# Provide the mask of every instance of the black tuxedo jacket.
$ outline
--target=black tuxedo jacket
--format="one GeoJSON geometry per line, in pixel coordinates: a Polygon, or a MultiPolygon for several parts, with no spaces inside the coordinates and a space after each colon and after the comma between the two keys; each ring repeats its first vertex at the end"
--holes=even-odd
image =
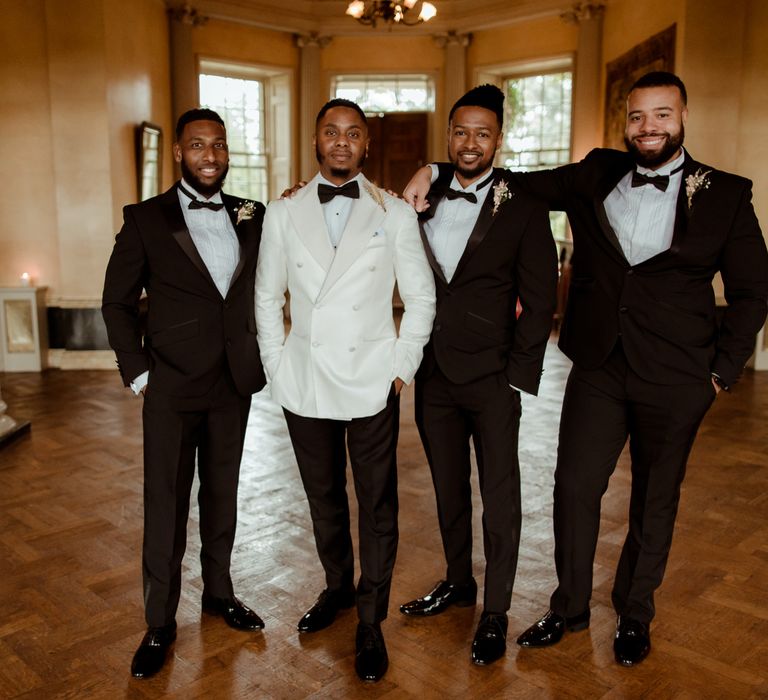
{"type": "Polygon", "coordinates": [[[165,393],[180,397],[200,396],[208,391],[228,365],[239,393],[246,396],[261,389],[265,383],[256,336],[254,309],[254,280],[264,209],[262,203],[254,203],[253,217],[236,224],[236,210],[243,201],[222,193],[225,209],[232,219],[240,244],[240,259],[226,297],[222,298],[194,244],[185,223],[175,186],[159,196],[124,208],[124,224],[116,239],[106,272],[102,308],[110,344],[116,353],[119,371],[126,386],[144,371],[149,369],[151,386],[165,393]],[[138,306],[142,289],[147,290],[148,306],[145,335],[140,327],[138,306]]]}
{"type": "Polygon", "coordinates": [[[509,383],[531,394],[537,394],[546,344],[550,333],[555,303],[557,272],[557,257],[545,205],[513,185],[508,185],[511,198],[500,205],[494,215],[494,188],[500,183],[506,171],[494,169],[494,179],[453,277],[449,283],[434,256],[424,231],[424,224],[432,215],[452,179],[452,171],[438,178],[429,192],[430,207],[420,218],[421,236],[436,282],[436,315],[431,336],[417,377],[427,378],[438,365],[443,374],[454,383],[463,384],[493,373],[504,372],[509,383]],[[521,301],[522,313],[516,318],[517,299],[521,301]]]}
{"type": "Polygon", "coordinates": [[[708,379],[710,372],[718,374],[728,386],[734,383],[754,348],[755,336],[765,322],[768,293],[768,256],[765,243],[751,203],[751,181],[694,161],[686,152],[671,248],[634,267],[626,261],[616,235],[608,223],[603,202],[608,194],[635,164],[628,153],[596,148],[580,162],[547,171],[505,174],[511,182],[548,202],[551,209],[566,211],[572,228],[574,244],[572,281],[559,344],[567,356],[584,369],[599,368],[620,338],[629,364],[643,379],[660,384],[682,384],[708,379]],[[727,306],[721,325],[717,326],[712,278],[718,270],[722,275],[727,306]],[[685,180],[696,173],[707,173],[708,187],[697,190],[688,205],[685,180]]]}

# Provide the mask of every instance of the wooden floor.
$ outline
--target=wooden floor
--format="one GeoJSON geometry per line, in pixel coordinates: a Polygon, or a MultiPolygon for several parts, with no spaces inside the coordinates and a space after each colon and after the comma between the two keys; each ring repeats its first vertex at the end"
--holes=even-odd
{"type": "MultiPolygon", "coordinates": [[[[294,625],[323,586],[304,495],[280,411],[264,394],[254,398],[242,471],[240,519],[232,574],[238,595],[265,618],[266,630],[253,634],[231,631],[219,618],[201,617],[199,547],[193,510],[174,657],[158,677],[144,682],[129,678],[130,658],[144,631],[140,574],[142,507],[140,401],[121,387],[116,372],[60,372],[0,375],[3,396],[14,418],[33,420],[31,433],[0,449],[0,698],[421,698],[768,698],[768,374],[748,373],[731,395],[719,397],[704,424],[691,457],[666,581],[658,594],[651,657],[635,670],[618,667],[612,659],[613,612],[609,603],[612,575],[626,527],[628,465],[624,457],[606,495],[596,566],[591,628],[545,650],[520,650],[513,638],[545,610],[554,582],[551,529],[551,496],[557,425],[568,362],[551,345],[540,398],[525,400],[521,444],[524,516],[520,562],[510,616],[510,642],[506,658],[485,669],[469,662],[469,648],[480,609],[462,608],[425,620],[405,619],[397,610],[398,604],[427,591],[444,570],[430,479],[413,421],[412,391],[404,394],[399,461],[401,536],[389,617],[383,625],[391,667],[380,684],[362,685],[353,672],[354,612],[345,612],[329,630],[300,637],[294,625]]],[[[477,507],[475,572],[481,582],[483,563],[477,507]]]]}

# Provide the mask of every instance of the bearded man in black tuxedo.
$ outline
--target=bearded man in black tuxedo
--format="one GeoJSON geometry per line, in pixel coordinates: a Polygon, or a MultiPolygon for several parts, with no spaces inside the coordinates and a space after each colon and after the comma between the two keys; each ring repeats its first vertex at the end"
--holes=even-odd
{"type": "Polygon", "coordinates": [[[239,469],[252,393],[262,389],[266,381],[259,357],[254,312],[254,279],[264,208],[261,203],[239,200],[221,192],[229,161],[225,128],[221,116],[209,109],[194,109],[179,117],[173,152],[184,176],[170,190],[156,197],[124,208],[124,225],[118,234],[106,273],[102,311],[124,384],[144,396],[144,522],[143,567],[145,614],[148,629],[134,657],[131,668],[133,677],[147,678],[161,670],[176,633],[175,615],[179,600],[189,503],[196,458],[198,462],[203,611],[222,616],[231,627],[243,630],[261,630],[264,621],[234,596],[229,567],[235,534],[239,469]],[[142,290],[146,290],[149,305],[145,331],[140,323],[138,306],[142,290]]]}
{"type": "MultiPolygon", "coordinates": [[[[558,643],[566,630],[577,631],[589,627],[593,561],[598,537],[601,498],[628,437],[633,464],[628,532],[619,561],[612,594],[613,605],[618,617],[614,645],[615,661],[629,667],[642,661],[650,651],[650,624],[655,614],[654,591],[660,586],[668,558],[687,460],[701,421],[719,391],[733,386],[754,348],[755,337],[765,321],[768,292],[768,252],[751,201],[751,181],[695,161],[682,147],[688,111],[686,90],[681,80],[670,72],[652,72],[640,78],[628,93],[625,139],[628,153],[597,148],[578,163],[535,173],[506,173],[509,182],[544,199],[551,209],[567,211],[574,239],[572,280],[559,346],[574,363],[565,390],[554,491],[555,560],[559,584],[550,601],[550,611],[519,637],[518,643],[528,648],[558,643]],[[721,323],[717,322],[712,279],[720,271],[727,305],[721,323]]],[[[422,209],[431,170],[406,186],[406,198],[422,209]]]]}
{"type": "Polygon", "coordinates": [[[416,379],[416,420],[433,477],[441,535],[447,563],[446,577],[427,595],[400,606],[401,613],[411,616],[431,616],[445,611],[450,605],[474,605],[477,589],[472,570],[472,525],[470,441],[474,442],[483,507],[483,527],[485,558],[484,607],[472,646],[471,657],[476,664],[487,665],[502,657],[506,649],[507,617],[517,564],[521,519],[520,473],[517,452],[521,408],[520,391],[536,395],[555,306],[557,260],[546,207],[518,188],[504,183],[504,170],[492,168],[494,155],[501,144],[504,94],[497,87],[485,84],[469,91],[451,108],[447,149],[456,173],[439,179],[429,192],[430,209],[420,218],[422,238],[434,274],[437,293],[437,316],[416,379]],[[523,311],[516,315],[518,301],[523,311]]]}

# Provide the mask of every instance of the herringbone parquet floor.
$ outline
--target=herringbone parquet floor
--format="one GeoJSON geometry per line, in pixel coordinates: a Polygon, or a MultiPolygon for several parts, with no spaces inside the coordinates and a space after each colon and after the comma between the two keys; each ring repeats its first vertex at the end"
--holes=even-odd
{"type": "MultiPolygon", "coordinates": [[[[397,604],[427,591],[442,574],[443,562],[430,479],[413,421],[412,391],[404,393],[400,449],[401,538],[389,619],[383,625],[390,656],[390,669],[380,684],[360,684],[353,671],[354,612],[345,612],[331,628],[311,636],[299,636],[294,625],[323,586],[306,504],[280,411],[265,395],[254,398],[242,471],[239,526],[232,574],[238,595],[260,613],[268,625],[261,634],[238,633],[200,612],[201,583],[195,509],[192,513],[174,657],[160,675],[146,682],[130,679],[129,662],[143,632],[140,572],[142,505],[140,402],[121,387],[116,372],[55,372],[0,375],[3,395],[14,418],[32,420],[32,432],[0,449],[0,698],[420,698],[767,698],[768,686],[768,374],[748,373],[731,395],[719,397],[701,429],[689,466],[666,582],[658,593],[652,655],[636,669],[622,669],[613,662],[611,641],[615,619],[609,602],[612,575],[626,527],[628,464],[624,457],[605,497],[590,628],[547,650],[520,650],[512,639],[545,610],[554,581],[551,530],[551,492],[558,417],[568,362],[551,345],[540,398],[525,400],[521,435],[524,517],[521,555],[510,617],[510,642],[506,658],[486,669],[469,663],[469,648],[480,609],[451,609],[443,615],[418,622],[398,614],[397,604]]],[[[483,580],[479,502],[476,509],[476,575],[483,580]]]]}

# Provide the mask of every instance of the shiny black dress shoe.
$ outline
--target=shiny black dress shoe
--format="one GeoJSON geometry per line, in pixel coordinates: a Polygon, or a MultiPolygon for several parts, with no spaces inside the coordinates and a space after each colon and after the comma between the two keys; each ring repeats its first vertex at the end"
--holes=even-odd
{"type": "Polygon", "coordinates": [[[483,612],[472,644],[471,658],[474,663],[480,665],[488,665],[502,657],[506,652],[507,616],[503,613],[499,614],[483,612]]]}
{"type": "Polygon", "coordinates": [[[584,613],[568,618],[559,615],[550,610],[539,620],[518,637],[517,644],[524,647],[543,647],[553,645],[560,641],[566,629],[574,632],[583,630],[589,627],[590,612],[588,608],[584,613]]]}
{"type": "Polygon", "coordinates": [[[223,617],[226,623],[232,628],[245,631],[253,631],[263,629],[265,625],[263,621],[256,613],[241,602],[234,595],[230,598],[217,598],[209,595],[204,592],[202,598],[202,609],[206,613],[223,617]]]}
{"type": "Polygon", "coordinates": [[[431,592],[425,596],[406,603],[400,606],[400,612],[406,615],[415,616],[427,616],[436,615],[443,612],[452,605],[463,607],[474,605],[476,601],[477,591],[477,586],[474,579],[468,584],[451,584],[446,581],[439,581],[431,592]]]}
{"type": "Polygon", "coordinates": [[[646,658],[651,648],[649,626],[632,618],[620,616],[617,622],[617,627],[614,640],[614,653],[616,662],[624,666],[634,666],[646,658]]]}
{"type": "Polygon", "coordinates": [[[355,590],[333,590],[326,589],[321,593],[316,602],[299,621],[297,627],[300,632],[314,632],[324,629],[332,624],[340,610],[350,608],[355,605],[355,590]]]}
{"type": "Polygon", "coordinates": [[[134,678],[148,678],[156,674],[164,665],[168,650],[176,638],[176,622],[160,627],[149,627],[132,659],[131,673],[134,678]]]}
{"type": "Polygon", "coordinates": [[[381,679],[388,667],[388,657],[382,633],[379,624],[368,624],[360,622],[357,627],[356,638],[355,670],[360,679],[369,682],[375,682],[381,679]]]}

